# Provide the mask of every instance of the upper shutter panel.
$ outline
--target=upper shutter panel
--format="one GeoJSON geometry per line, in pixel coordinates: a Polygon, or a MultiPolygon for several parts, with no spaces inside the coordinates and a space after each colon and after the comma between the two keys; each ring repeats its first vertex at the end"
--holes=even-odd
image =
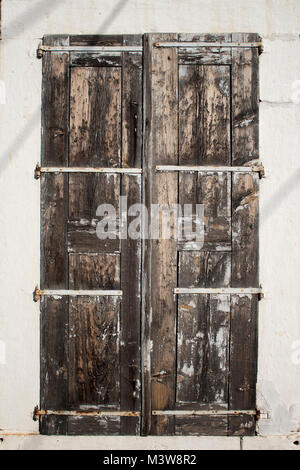
{"type": "Polygon", "coordinates": [[[225,170],[203,171],[157,171],[156,165],[187,166],[246,166],[258,163],[258,49],[253,47],[215,47],[214,42],[238,43],[259,42],[258,35],[169,35],[151,34],[145,36],[144,48],[145,60],[144,77],[145,89],[145,140],[144,183],[146,204],[198,204],[204,204],[204,245],[174,240],[147,241],[145,245],[144,312],[144,356],[151,355],[151,363],[145,364],[144,405],[144,433],[190,435],[253,435],[255,431],[255,418],[245,413],[234,416],[227,415],[231,410],[256,412],[257,314],[258,295],[254,294],[174,294],[174,288],[258,288],[258,173],[237,173],[225,170]],[[159,47],[158,42],[200,42],[212,42],[212,47],[171,47],[159,47]],[[219,410],[221,416],[201,415],[201,411],[219,410]]]}
{"type": "MultiPolygon", "coordinates": [[[[74,296],[42,297],[41,306],[42,323],[41,408],[46,410],[86,412],[98,410],[116,412],[115,416],[102,417],[88,416],[42,416],[40,420],[41,434],[140,434],[140,328],[131,326],[140,324],[140,240],[99,239],[96,234],[98,219],[96,212],[99,204],[111,204],[116,209],[115,232],[120,225],[119,196],[127,196],[129,205],[141,202],[141,178],[140,174],[84,173],[58,173],[42,174],[41,181],[41,217],[42,231],[41,288],[72,290],[121,290],[124,296],[74,296]],[[126,416],[120,416],[117,412],[125,412],[126,416]],[[131,412],[137,412],[137,416],[129,416],[131,412]]],[[[111,53],[57,52],[45,52],[43,60],[43,137],[42,166],[68,167],[141,168],[142,134],[142,53],[116,52],[111,53]]],[[[43,43],[48,45],[95,46],[141,45],[141,36],[69,36],[48,36],[43,43]]]]}

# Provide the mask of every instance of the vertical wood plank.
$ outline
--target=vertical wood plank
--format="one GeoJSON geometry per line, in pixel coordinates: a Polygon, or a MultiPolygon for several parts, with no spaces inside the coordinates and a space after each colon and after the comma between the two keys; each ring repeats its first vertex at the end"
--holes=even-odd
{"type": "MultiPolygon", "coordinates": [[[[140,283],[141,265],[141,239],[131,239],[128,235],[128,238],[121,241],[121,288],[123,292],[121,311],[121,340],[120,344],[121,378],[121,410],[126,411],[140,411],[141,405],[141,369],[140,346],[140,327],[141,315],[140,311],[141,287],[140,283]]],[[[122,175],[122,194],[127,196],[128,207],[141,202],[141,177],[122,175]]],[[[137,435],[140,431],[140,419],[133,417],[121,417],[121,434],[128,435],[137,435]]],[[[127,223],[131,222],[130,216],[127,223]]]]}
{"type": "Polygon", "coordinates": [[[70,166],[120,167],[120,162],[121,114],[121,72],[120,68],[114,67],[73,67],[71,71],[70,100],[71,100],[70,111],[70,166]]]}
{"type": "MultiPolygon", "coordinates": [[[[231,320],[229,406],[232,409],[254,409],[256,404],[257,334],[257,321],[258,301],[257,296],[232,296],[232,316],[231,320]]],[[[233,62],[232,69],[232,138],[233,142],[232,165],[242,165],[259,158],[258,133],[258,109],[259,97],[258,74],[258,49],[234,49],[232,53],[233,62]]],[[[258,270],[258,197],[259,183],[257,175],[237,175],[232,175],[232,287],[259,287],[258,270]]],[[[255,420],[246,416],[242,417],[232,417],[228,419],[229,427],[228,433],[234,435],[255,435],[255,420]]],[[[258,35],[248,34],[233,34],[233,40],[242,41],[255,41],[259,39],[258,35]]]]}
{"type": "MultiPolygon", "coordinates": [[[[119,408],[120,392],[119,376],[120,372],[119,353],[119,328],[120,320],[119,315],[120,299],[112,297],[82,297],[70,297],[70,321],[69,328],[70,332],[69,345],[70,352],[69,365],[69,397],[70,405],[76,409],[83,405],[90,406],[110,405],[119,408]]],[[[109,286],[113,289],[118,289],[120,285],[120,274],[119,255],[109,254],[88,255],[72,254],[70,258],[70,289],[97,289],[109,286]]]]}
{"type": "MultiPolygon", "coordinates": [[[[144,262],[144,281],[143,304],[144,315],[143,334],[144,381],[146,382],[144,392],[144,433],[149,433],[151,408],[156,409],[173,409],[175,404],[176,312],[176,297],[172,294],[177,282],[177,263],[176,242],[174,238],[166,240],[149,240],[145,243],[144,262]]],[[[154,41],[176,39],[176,35],[163,34],[145,35],[145,59],[144,63],[145,71],[145,104],[146,108],[145,125],[144,179],[145,199],[146,206],[150,209],[150,204],[177,204],[178,198],[177,174],[161,174],[155,173],[155,164],[176,164],[178,160],[178,76],[177,53],[176,48],[168,49],[151,48],[154,41]]],[[[151,434],[174,434],[174,417],[152,417],[151,434]]]]}
{"type": "Polygon", "coordinates": [[[199,65],[180,65],[179,70],[179,115],[180,137],[180,161],[182,165],[225,165],[230,163],[231,150],[230,135],[230,66],[220,66],[210,65],[205,66],[199,65]]]}
{"type": "MultiPolygon", "coordinates": [[[[254,410],[256,406],[256,388],[257,366],[257,313],[258,307],[257,296],[240,296],[234,295],[231,300],[231,328],[230,351],[230,365],[229,406],[230,409],[237,409],[254,410]]],[[[254,435],[255,431],[255,421],[254,417],[244,416],[229,417],[229,435],[254,435]]]]}
{"type": "MultiPolygon", "coordinates": [[[[234,48],[232,50],[232,149],[232,165],[243,165],[250,161],[259,159],[258,137],[259,99],[259,77],[258,73],[259,59],[259,54],[257,48],[242,49],[234,48]]],[[[259,41],[259,36],[255,34],[239,34],[237,33],[232,35],[232,40],[246,42],[255,41],[259,41]]]]}
{"type": "MultiPolygon", "coordinates": [[[[43,58],[42,111],[42,164],[46,166],[67,166],[68,158],[68,130],[69,102],[68,98],[69,82],[69,64],[68,53],[46,53],[43,58]]],[[[66,175],[44,175],[41,181],[41,288],[63,289],[68,288],[68,265],[66,249],[67,180],[66,175]]],[[[41,376],[40,406],[45,409],[66,409],[67,397],[67,380],[68,358],[67,342],[68,332],[68,299],[61,299],[46,298],[41,301],[41,376]]],[[[45,416],[40,419],[40,434],[65,434],[67,430],[67,417],[49,416],[45,416]]],[[[68,37],[46,36],[43,44],[52,45],[59,44],[68,45],[68,37]]]]}

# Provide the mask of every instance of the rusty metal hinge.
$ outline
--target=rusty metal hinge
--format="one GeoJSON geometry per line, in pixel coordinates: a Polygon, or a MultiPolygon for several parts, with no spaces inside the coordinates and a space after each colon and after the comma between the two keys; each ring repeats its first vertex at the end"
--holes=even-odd
{"type": "Polygon", "coordinates": [[[73,410],[40,410],[38,405],[34,408],[33,417],[33,421],[38,421],[40,416],[79,416],[102,417],[116,417],[120,416],[131,417],[137,417],[141,416],[141,411],[127,411],[113,410],[109,411],[105,410],[95,410],[89,411],[79,410],[81,411],[73,410]]]}
{"type": "Polygon", "coordinates": [[[59,298],[63,296],[117,296],[122,297],[123,293],[122,290],[108,290],[104,289],[86,290],[70,290],[56,289],[58,290],[52,289],[46,289],[40,290],[38,286],[36,286],[33,295],[33,299],[35,302],[39,301],[42,296],[58,297],[59,298]]]}

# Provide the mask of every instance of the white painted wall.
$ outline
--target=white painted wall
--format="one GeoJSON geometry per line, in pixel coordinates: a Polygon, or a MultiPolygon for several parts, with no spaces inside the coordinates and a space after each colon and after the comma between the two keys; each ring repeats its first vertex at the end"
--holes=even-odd
{"type": "MultiPolygon", "coordinates": [[[[261,100],[260,135],[261,157],[267,171],[267,178],[261,182],[261,259],[260,274],[266,297],[260,306],[259,351],[259,405],[271,411],[273,419],[259,423],[260,435],[282,435],[300,431],[300,286],[299,207],[300,155],[300,85],[298,95],[293,88],[293,83],[300,78],[300,0],[51,0],[2,0],[2,40],[0,44],[0,77],[6,88],[6,104],[0,104],[0,222],[0,284],[1,288],[0,317],[0,429],[21,432],[37,432],[37,424],[32,421],[32,410],[39,400],[39,305],[32,303],[32,292],[39,279],[39,183],[33,179],[33,170],[40,157],[41,62],[35,56],[37,45],[44,34],[64,33],[79,34],[165,32],[256,32],[263,36],[266,49],[261,58],[261,100]]],[[[0,86],[0,103],[4,101],[0,86]]]]}

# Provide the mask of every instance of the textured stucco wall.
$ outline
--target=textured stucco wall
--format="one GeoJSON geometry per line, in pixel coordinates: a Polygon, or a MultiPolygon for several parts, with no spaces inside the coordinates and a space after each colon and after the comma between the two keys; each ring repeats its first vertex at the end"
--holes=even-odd
{"type": "Polygon", "coordinates": [[[37,432],[37,424],[32,421],[32,410],[39,400],[39,306],[32,302],[32,292],[39,279],[39,183],[33,179],[33,170],[40,156],[41,63],[35,56],[37,46],[43,34],[64,33],[75,34],[165,32],[257,32],[264,37],[265,51],[260,60],[261,88],[260,135],[261,158],[267,170],[267,178],[261,182],[260,254],[261,258],[260,274],[266,297],[260,305],[258,405],[271,411],[272,419],[259,423],[260,435],[285,434],[300,431],[300,351],[300,325],[299,318],[300,296],[300,251],[299,244],[300,214],[298,205],[300,172],[300,92],[293,88],[293,83],[300,78],[300,4],[299,0],[136,0],[2,0],[2,39],[0,43],[0,98],[0,205],[0,263],[0,429],[22,432],[37,432]],[[3,82],[7,93],[3,97],[3,82]]]}

